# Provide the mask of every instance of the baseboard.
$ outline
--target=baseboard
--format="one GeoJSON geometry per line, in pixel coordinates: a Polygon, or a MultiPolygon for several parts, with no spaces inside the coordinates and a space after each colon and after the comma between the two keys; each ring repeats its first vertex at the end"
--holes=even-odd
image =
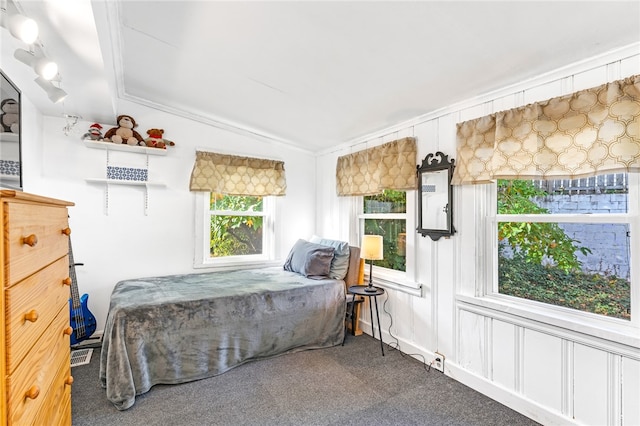
{"type": "Polygon", "coordinates": [[[580,423],[557,412],[552,411],[545,407],[527,398],[486,379],[460,367],[458,364],[448,361],[445,365],[445,374],[455,380],[522,414],[539,423],[549,426],[556,425],[560,426],[571,425],[579,425],[580,423]]]}
{"type": "MultiPolygon", "coordinates": [[[[503,387],[463,368],[448,358],[444,362],[444,374],[461,383],[539,423],[550,426],[555,425],[579,425],[580,423],[557,412],[551,410],[521,395],[517,394],[512,390],[503,387]]],[[[387,344],[393,344],[397,341],[403,353],[429,365],[435,358],[435,353],[404,340],[390,335],[388,331],[382,330],[383,342],[387,344]]],[[[365,334],[372,336],[371,324],[361,320],[360,325],[365,334]]],[[[432,369],[432,374],[443,374],[436,370],[432,369]]],[[[376,338],[379,336],[376,329],[376,338]]]]}
{"type": "Polygon", "coordinates": [[[95,348],[101,347],[102,343],[102,339],[103,331],[94,332],[94,333],[91,337],[71,346],[72,349],[95,348]]]}

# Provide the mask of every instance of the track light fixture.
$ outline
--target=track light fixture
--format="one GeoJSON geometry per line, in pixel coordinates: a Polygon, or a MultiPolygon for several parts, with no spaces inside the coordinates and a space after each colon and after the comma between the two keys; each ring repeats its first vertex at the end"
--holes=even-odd
{"type": "Polygon", "coordinates": [[[20,14],[13,3],[11,9],[8,8],[9,0],[0,0],[0,26],[6,28],[16,38],[30,46],[28,50],[19,48],[14,51],[14,58],[32,68],[38,76],[35,81],[46,93],[48,97],[54,104],[62,101],[67,97],[67,93],[62,89],[50,81],[55,78],[59,83],[58,65],[47,58],[43,50],[42,45],[38,40],[38,25],[35,21],[20,14]]]}
{"type": "Polygon", "coordinates": [[[29,51],[19,48],[14,51],[14,57],[28,66],[32,67],[39,76],[46,80],[52,80],[58,73],[58,67],[56,63],[46,58],[39,48],[35,49],[38,51],[29,51]]]}
{"type": "Polygon", "coordinates": [[[6,0],[3,0],[0,4],[0,26],[8,29],[12,36],[20,40],[29,45],[34,43],[38,36],[38,25],[35,20],[24,16],[18,13],[12,14],[10,15],[7,9],[7,4],[6,0]]]}
{"type": "Polygon", "coordinates": [[[48,97],[53,103],[57,103],[63,101],[67,97],[67,93],[62,89],[56,86],[50,81],[46,80],[41,77],[39,77],[34,80],[46,93],[48,97]]]}

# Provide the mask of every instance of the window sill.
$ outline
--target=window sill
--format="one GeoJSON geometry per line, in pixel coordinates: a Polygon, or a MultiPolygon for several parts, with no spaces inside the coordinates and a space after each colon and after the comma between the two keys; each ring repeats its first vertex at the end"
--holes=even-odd
{"type": "MultiPolygon", "coordinates": [[[[373,276],[373,285],[388,289],[396,290],[408,294],[415,296],[422,297],[422,284],[416,282],[412,282],[404,279],[400,279],[394,274],[385,274],[374,271],[373,276]]],[[[363,284],[368,284],[369,280],[369,274],[366,272],[363,284]]]]}
{"type": "Polygon", "coordinates": [[[224,270],[229,270],[263,268],[278,266],[282,266],[283,262],[282,261],[268,260],[226,260],[216,259],[218,260],[202,263],[194,264],[194,268],[199,269],[224,270]]]}
{"type": "Polygon", "coordinates": [[[599,315],[580,312],[565,308],[555,307],[533,301],[519,302],[503,296],[496,296],[474,297],[462,295],[457,295],[456,301],[467,306],[478,313],[521,326],[535,329],[577,342],[593,345],[594,338],[598,339],[608,349],[638,359],[638,349],[640,349],[640,330],[630,323],[613,318],[603,318],[599,315]]]}

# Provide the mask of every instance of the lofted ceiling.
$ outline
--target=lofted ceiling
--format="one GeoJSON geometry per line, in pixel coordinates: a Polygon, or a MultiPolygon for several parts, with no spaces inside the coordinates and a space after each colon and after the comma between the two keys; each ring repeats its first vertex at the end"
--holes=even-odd
{"type": "MultiPolygon", "coordinates": [[[[63,87],[69,94],[63,105],[52,105],[30,78],[22,84],[45,115],[78,114],[88,121],[115,123],[117,99],[125,99],[236,131],[253,133],[313,152],[317,152],[375,132],[466,99],[503,88],[593,56],[640,42],[640,1],[549,1],[412,1],[256,1],[165,1],[15,0],[17,8],[40,23],[41,40],[48,55],[59,62],[63,87]]],[[[3,61],[8,49],[22,46],[7,46],[8,33],[3,29],[3,61]]]]}

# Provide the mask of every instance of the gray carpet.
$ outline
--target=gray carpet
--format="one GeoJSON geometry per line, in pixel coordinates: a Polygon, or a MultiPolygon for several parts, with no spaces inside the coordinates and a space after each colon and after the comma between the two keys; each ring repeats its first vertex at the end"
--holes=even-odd
{"type": "Polygon", "coordinates": [[[348,336],[345,346],[301,352],[245,364],[219,376],[179,385],[157,385],[149,392],[136,398],[135,406],[125,411],[117,411],[106,398],[104,390],[99,386],[99,350],[95,350],[90,364],[73,368],[72,408],[73,426],[128,425],[358,425],[362,424],[391,425],[537,425],[533,421],[434,370],[428,371],[423,364],[385,345],[385,357],[381,356],[379,342],[364,334],[358,337],[348,336]]]}

